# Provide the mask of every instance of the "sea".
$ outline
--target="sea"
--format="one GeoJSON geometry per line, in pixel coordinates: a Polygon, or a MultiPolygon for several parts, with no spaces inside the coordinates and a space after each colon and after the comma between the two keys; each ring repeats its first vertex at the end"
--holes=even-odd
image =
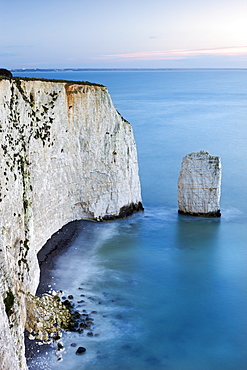
{"type": "Polygon", "coordinates": [[[137,148],[144,211],[122,220],[100,223],[85,221],[75,222],[73,235],[62,242],[62,246],[51,259],[49,267],[41,273],[47,278],[42,290],[54,289],[62,292],[63,299],[73,296],[71,301],[78,312],[89,314],[92,319],[91,336],[84,332],[64,332],[58,349],[56,344],[35,346],[28,340],[27,347],[29,369],[34,370],[164,370],[247,370],[247,69],[223,69],[165,70],[130,70],[26,71],[13,73],[19,76],[88,81],[106,85],[116,108],[132,125],[137,148]],[[202,150],[222,158],[221,219],[213,219],[179,215],[177,211],[177,185],[182,159],[186,154],[202,150]],[[76,349],[81,346],[87,349],[83,355],[76,355],[76,349]]]}

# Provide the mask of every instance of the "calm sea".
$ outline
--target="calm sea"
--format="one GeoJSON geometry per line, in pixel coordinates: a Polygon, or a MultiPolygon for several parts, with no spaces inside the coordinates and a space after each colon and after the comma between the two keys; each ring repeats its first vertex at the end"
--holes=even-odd
{"type": "Polygon", "coordinates": [[[64,296],[73,295],[75,306],[79,311],[95,311],[93,332],[99,336],[89,337],[84,333],[68,333],[63,335],[62,342],[65,349],[61,356],[55,355],[55,347],[41,346],[29,363],[30,369],[87,370],[91,369],[146,370],[247,370],[247,70],[183,70],[141,71],[108,71],[16,73],[18,75],[75,80],[86,80],[106,85],[117,109],[133,126],[138,152],[143,201],[145,212],[126,219],[108,223],[79,222],[76,237],[61,251],[53,261],[48,283],[54,289],[64,291],[64,296]],[[177,215],[177,183],[182,159],[187,153],[204,150],[221,157],[223,174],[222,179],[221,220],[203,219],[177,215]],[[78,346],[84,346],[87,350],[83,356],[74,355],[78,346]]]}

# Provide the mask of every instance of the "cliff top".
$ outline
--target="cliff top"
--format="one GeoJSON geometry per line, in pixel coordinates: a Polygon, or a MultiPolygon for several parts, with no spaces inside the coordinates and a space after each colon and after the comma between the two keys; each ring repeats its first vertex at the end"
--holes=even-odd
{"type": "MultiPolygon", "coordinates": [[[[19,80],[28,81],[35,81],[48,82],[61,83],[74,84],[81,85],[94,86],[101,87],[105,87],[104,85],[96,83],[94,83],[86,81],[76,81],[57,79],[49,79],[43,78],[25,77],[13,77],[12,79],[15,81],[21,81],[19,80]]],[[[7,78],[3,76],[0,76],[0,80],[5,79],[7,78]]]]}

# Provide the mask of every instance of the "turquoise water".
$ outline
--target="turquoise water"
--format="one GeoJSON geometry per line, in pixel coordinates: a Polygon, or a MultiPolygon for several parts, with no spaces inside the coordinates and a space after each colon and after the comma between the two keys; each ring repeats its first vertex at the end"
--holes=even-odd
{"type": "Polygon", "coordinates": [[[62,340],[65,350],[62,354],[63,362],[58,362],[54,347],[39,347],[40,352],[29,361],[30,369],[48,369],[75,370],[79,369],[180,370],[247,370],[247,135],[247,70],[174,70],[172,71],[56,72],[42,73],[41,77],[64,78],[74,80],[87,80],[107,85],[116,107],[133,126],[138,152],[143,200],[145,211],[127,219],[101,224],[86,222],[79,223],[76,238],[53,260],[49,284],[55,289],[63,289],[65,297],[72,293],[77,310],[95,311],[93,331],[98,337],[87,337],[86,332],[82,334],[72,333],[64,334],[62,340]],[[189,152],[204,150],[221,157],[223,169],[221,207],[222,216],[220,220],[202,219],[177,215],[177,183],[182,157],[189,152]],[[84,356],[75,355],[76,347],[71,347],[72,342],[87,348],[84,356]],[[82,293],[84,302],[79,303],[82,293]]]}

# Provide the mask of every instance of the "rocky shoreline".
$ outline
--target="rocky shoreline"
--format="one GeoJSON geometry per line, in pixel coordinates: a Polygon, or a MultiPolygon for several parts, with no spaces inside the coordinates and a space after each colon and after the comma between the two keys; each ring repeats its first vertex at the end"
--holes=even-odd
{"type": "MultiPolygon", "coordinates": [[[[92,222],[90,221],[74,221],[65,226],[52,236],[47,242],[38,255],[40,270],[40,283],[37,292],[37,297],[30,294],[27,298],[27,308],[28,316],[25,335],[26,357],[28,362],[39,353],[44,352],[52,348],[58,361],[62,361],[62,355],[65,349],[62,341],[63,333],[78,333],[79,336],[84,335],[88,337],[96,337],[100,335],[94,332],[95,327],[94,318],[97,314],[97,310],[86,310],[85,295],[79,292],[80,300],[76,300],[72,294],[65,295],[61,290],[57,292],[51,289],[51,285],[52,277],[50,272],[54,266],[54,262],[61,252],[67,248],[76,237],[81,228],[85,222],[92,222]]],[[[70,346],[75,348],[75,355],[83,355],[87,349],[72,341],[70,346]]],[[[82,290],[81,286],[77,289],[82,290]]]]}

